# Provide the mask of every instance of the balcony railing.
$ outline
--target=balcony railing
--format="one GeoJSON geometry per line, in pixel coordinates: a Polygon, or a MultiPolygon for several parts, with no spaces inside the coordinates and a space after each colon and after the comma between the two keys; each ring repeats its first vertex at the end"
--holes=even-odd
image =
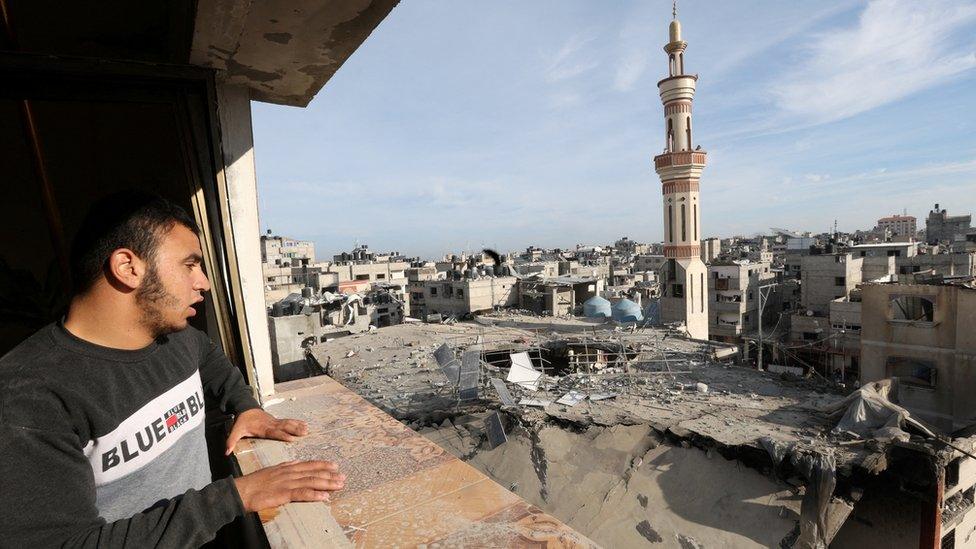
{"type": "Polygon", "coordinates": [[[683,151],[679,152],[675,152],[659,155],[654,158],[655,168],[659,168],[672,166],[689,165],[697,164],[698,165],[704,165],[706,162],[706,152],[700,151],[683,151]]]}

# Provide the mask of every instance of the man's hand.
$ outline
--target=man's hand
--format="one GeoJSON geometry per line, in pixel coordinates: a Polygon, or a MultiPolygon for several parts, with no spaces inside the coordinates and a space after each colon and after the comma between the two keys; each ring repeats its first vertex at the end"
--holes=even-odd
{"type": "Polygon", "coordinates": [[[225,455],[231,455],[238,441],[245,437],[253,437],[278,440],[289,442],[307,434],[309,429],[305,422],[291,419],[277,419],[258,407],[241,413],[235,421],[227,440],[225,455]]]}
{"type": "Polygon", "coordinates": [[[291,461],[257,471],[234,480],[246,512],[255,512],[292,502],[303,501],[328,501],[330,492],[342,489],[344,485],[345,475],[339,474],[337,464],[325,461],[309,461],[305,462],[291,461]]]}

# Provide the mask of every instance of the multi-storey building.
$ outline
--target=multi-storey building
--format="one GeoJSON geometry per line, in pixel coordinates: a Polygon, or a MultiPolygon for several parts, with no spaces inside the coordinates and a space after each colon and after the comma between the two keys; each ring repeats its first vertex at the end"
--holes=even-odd
{"type": "Polygon", "coordinates": [[[930,244],[936,244],[940,242],[945,242],[952,243],[955,239],[956,235],[965,235],[971,227],[971,215],[965,215],[949,216],[946,209],[940,209],[938,202],[927,216],[926,223],[926,241],[930,244]]]}
{"type": "MultiPolygon", "coordinates": [[[[740,341],[741,336],[754,333],[758,330],[759,316],[759,287],[774,281],[775,277],[768,262],[752,262],[739,260],[714,262],[708,266],[709,339],[733,343],[740,341]]],[[[775,319],[782,307],[771,305],[763,310],[765,319],[775,319]]],[[[767,325],[768,330],[772,329],[773,325],[767,325]]]]}
{"type": "Polygon", "coordinates": [[[890,235],[901,237],[914,237],[917,232],[917,221],[914,216],[894,214],[896,215],[883,217],[878,220],[877,225],[879,232],[889,232],[890,235]]]}

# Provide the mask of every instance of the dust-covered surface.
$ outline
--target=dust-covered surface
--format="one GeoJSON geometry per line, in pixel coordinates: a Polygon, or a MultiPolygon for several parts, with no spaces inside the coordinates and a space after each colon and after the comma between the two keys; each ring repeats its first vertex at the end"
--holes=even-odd
{"type": "Polygon", "coordinates": [[[453,324],[404,324],[330,341],[311,350],[316,362],[333,377],[452,454],[482,470],[505,487],[606,546],[729,547],[785,547],[830,541],[851,510],[852,486],[889,468],[887,445],[834,431],[837,420],[826,415],[844,400],[845,394],[821,380],[757,371],[736,366],[727,346],[681,338],[667,330],[599,324],[583,320],[506,314],[453,324]],[[461,400],[459,364],[462,356],[478,350],[481,359],[477,399],[461,400]],[[488,443],[486,418],[499,410],[509,440],[494,448],[488,443]],[[533,369],[544,374],[538,382],[520,383],[527,359],[533,369]],[[504,406],[495,387],[502,383],[512,398],[504,406]],[[509,382],[513,360],[521,366],[509,382]]]}
{"type": "Polygon", "coordinates": [[[744,368],[709,359],[707,345],[670,336],[664,330],[644,329],[636,333],[577,320],[518,318],[504,319],[505,326],[487,326],[473,322],[453,324],[405,324],[338,339],[313,347],[313,355],[332,377],[415,429],[439,424],[445,419],[502,406],[487,377],[506,378],[506,366],[483,372],[479,400],[459,403],[452,385],[433,359],[433,352],[445,343],[458,352],[481,341],[483,350],[503,354],[561,342],[612,343],[640,349],[640,359],[622,367],[591,368],[587,371],[548,376],[540,391],[530,391],[510,382],[507,387],[517,402],[524,398],[555,401],[574,390],[590,397],[571,407],[554,403],[542,408],[530,406],[507,407],[506,411],[530,423],[554,420],[582,425],[648,424],[659,432],[721,448],[750,447],[765,452],[759,440],[764,436],[800,451],[835,453],[840,472],[849,472],[874,454],[862,445],[830,437],[831,422],[818,410],[844,397],[824,385],[744,368]]]}

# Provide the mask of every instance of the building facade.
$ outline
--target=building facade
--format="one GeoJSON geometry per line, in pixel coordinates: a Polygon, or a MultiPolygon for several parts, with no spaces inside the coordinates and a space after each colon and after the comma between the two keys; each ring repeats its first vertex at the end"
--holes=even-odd
{"type": "Polygon", "coordinates": [[[949,432],[976,423],[976,399],[971,398],[976,390],[976,337],[972,328],[976,323],[976,290],[972,286],[943,283],[940,276],[932,283],[913,283],[867,284],[862,287],[861,382],[866,383],[892,377],[899,378],[899,403],[940,429],[949,432]]]}
{"type": "Polygon", "coordinates": [[[670,41],[664,48],[669,60],[669,76],[658,83],[659,95],[664,106],[665,122],[665,151],[654,158],[655,169],[662,183],[664,231],[665,237],[664,254],[667,260],[661,302],[661,321],[666,322],[683,322],[690,337],[698,339],[708,339],[707,269],[701,257],[700,244],[700,177],[706,162],[706,153],[694,145],[692,129],[692,104],[698,75],[685,74],[684,55],[687,43],[681,39],[681,24],[675,17],[669,26],[670,41]]]}
{"type": "Polygon", "coordinates": [[[956,235],[965,235],[971,227],[971,215],[965,215],[949,216],[946,209],[940,209],[940,205],[936,203],[926,219],[926,241],[930,244],[936,244],[940,242],[954,242],[956,235]]]}
{"type": "MultiPolygon", "coordinates": [[[[727,262],[713,262],[709,267],[708,287],[709,305],[709,339],[734,343],[739,341],[742,335],[755,333],[758,329],[759,315],[759,286],[773,282],[775,278],[769,263],[742,261],[729,261],[727,262]]],[[[766,318],[776,318],[768,313],[781,309],[769,303],[766,318]]],[[[768,324],[767,329],[771,330],[773,326],[768,324]]]]}
{"type": "Polygon", "coordinates": [[[917,233],[917,219],[913,216],[896,214],[891,216],[887,216],[879,219],[877,223],[877,227],[880,232],[889,232],[891,236],[912,237],[917,233]]]}

